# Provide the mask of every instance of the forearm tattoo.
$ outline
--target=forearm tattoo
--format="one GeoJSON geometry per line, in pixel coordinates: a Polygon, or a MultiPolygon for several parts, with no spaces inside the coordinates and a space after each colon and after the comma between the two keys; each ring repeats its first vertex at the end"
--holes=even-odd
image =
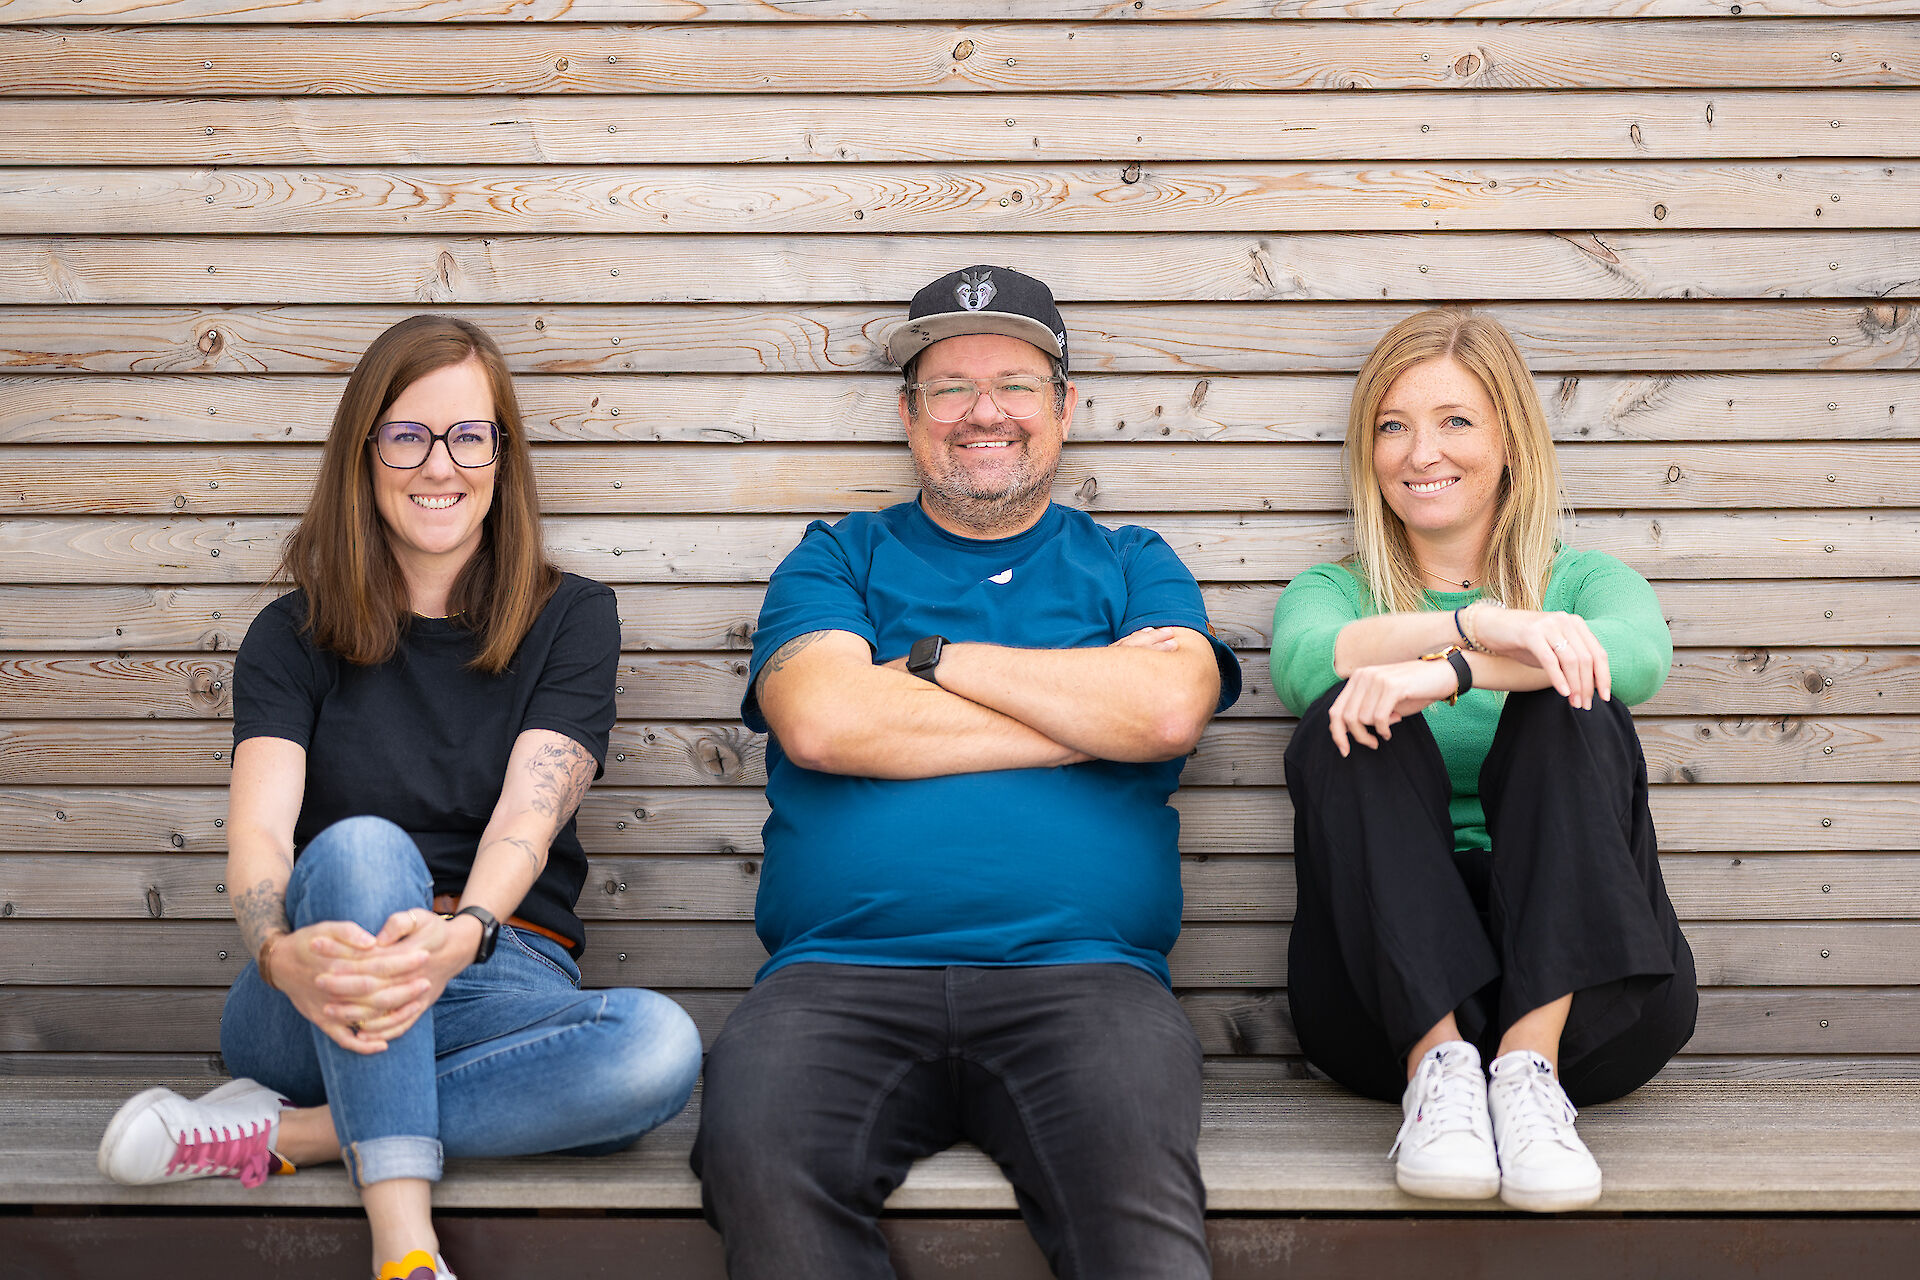
{"type": "Polygon", "coordinates": [[[544,744],[537,748],[526,763],[534,785],[531,806],[534,811],[550,818],[557,832],[577,809],[594,777],[597,767],[593,755],[578,743],[569,740],[558,744],[544,744]]]}
{"type": "Polygon", "coordinates": [[[233,911],[250,954],[257,956],[268,939],[277,934],[290,932],[291,927],[285,909],[285,882],[266,877],[250,888],[241,889],[232,896],[233,911]]]}
{"type": "Polygon", "coordinates": [[[482,852],[497,845],[506,845],[518,850],[529,862],[536,872],[543,868],[543,851],[536,847],[532,841],[519,837],[502,837],[491,841],[482,847],[482,852]]]}

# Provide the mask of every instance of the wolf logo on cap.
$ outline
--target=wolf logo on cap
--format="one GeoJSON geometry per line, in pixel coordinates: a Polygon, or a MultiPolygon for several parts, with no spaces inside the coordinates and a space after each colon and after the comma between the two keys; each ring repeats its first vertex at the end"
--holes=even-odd
{"type": "Polygon", "coordinates": [[[963,308],[971,312],[985,309],[997,292],[989,271],[963,273],[962,281],[955,289],[955,298],[963,308]]]}

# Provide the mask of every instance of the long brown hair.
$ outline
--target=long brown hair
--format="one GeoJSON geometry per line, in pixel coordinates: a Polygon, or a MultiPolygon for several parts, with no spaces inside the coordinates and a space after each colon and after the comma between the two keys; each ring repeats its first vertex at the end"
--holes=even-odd
{"type": "Polygon", "coordinates": [[[379,335],[356,364],[335,413],[311,501],[282,553],[281,573],[306,591],[309,627],[316,644],[360,665],[374,665],[393,657],[411,617],[408,591],[373,496],[371,431],[395,400],[421,376],[474,359],[485,369],[502,435],[492,504],[484,521],[481,544],[462,569],[449,594],[448,606],[480,639],[473,667],[491,674],[502,672],[560,582],[559,570],[545,559],[536,488],[522,419],[503,353],[485,331],[460,318],[426,313],[401,320],[379,335]]]}
{"type": "Polygon", "coordinates": [[[1422,311],[1399,322],[1377,344],[1360,369],[1351,404],[1344,457],[1355,528],[1356,562],[1375,608],[1383,612],[1414,612],[1429,607],[1404,524],[1386,503],[1372,466],[1378,406],[1396,378],[1406,370],[1430,360],[1450,358],[1475,375],[1485,387],[1498,417],[1508,473],[1496,500],[1499,504],[1483,567],[1485,596],[1513,608],[1539,610],[1551,569],[1566,508],[1550,431],[1529,370],[1508,331],[1492,318],[1469,310],[1447,308],[1422,311]]]}

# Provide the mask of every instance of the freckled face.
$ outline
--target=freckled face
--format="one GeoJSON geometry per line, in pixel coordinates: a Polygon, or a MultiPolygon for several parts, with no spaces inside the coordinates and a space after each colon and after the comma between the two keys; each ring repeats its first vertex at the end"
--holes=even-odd
{"type": "Polygon", "coordinates": [[[1472,532],[1490,534],[1496,514],[1505,458],[1501,425],[1486,387],[1477,376],[1447,356],[1418,364],[1402,372],[1390,385],[1375,416],[1372,469],[1387,504],[1412,534],[1445,537],[1472,532]]]}
{"type": "MultiPolygon", "coordinates": [[[[493,497],[498,460],[482,468],[462,468],[452,461],[444,441],[437,441],[423,465],[409,471],[384,465],[375,450],[369,459],[376,507],[387,529],[390,544],[404,574],[413,582],[424,574],[457,573],[480,545],[493,497]]],[[[437,434],[457,423],[495,419],[495,408],[487,372],[476,358],[438,369],[411,383],[380,418],[380,423],[400,421],[422,424],[437,434]]]]}

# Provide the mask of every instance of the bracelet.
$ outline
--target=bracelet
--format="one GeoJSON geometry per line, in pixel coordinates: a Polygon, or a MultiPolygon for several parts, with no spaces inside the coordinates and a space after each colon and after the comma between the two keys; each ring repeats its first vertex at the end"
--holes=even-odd
{"type": "Polygon", "coordinates": [[[1470,603],[1455,611],[1456,628],[1470,650],[1481,653],[1490,653],[1478,640],[1473,624],[1472,615],[1474,610],[1488,603],[1483,598],[1470,603]]]}
{"type": "Polygon", "coordinates": [[[1470,606],[1463,605],[1453,610],[1453,619],[1457,634],[1469,649],[1477,650],[1478,646],[1468,634],[1462,623],[1462,612],[1470,606]]]}
{"type": "Polygon", "coordinates": [[[271,972],[271,953],[276,943],[288,935],[283,933],[271,935],[263,945],[257,959],[256,964],[262,980],[268,988],[277,992],[281,990],[274,981],[271,972]]]}

